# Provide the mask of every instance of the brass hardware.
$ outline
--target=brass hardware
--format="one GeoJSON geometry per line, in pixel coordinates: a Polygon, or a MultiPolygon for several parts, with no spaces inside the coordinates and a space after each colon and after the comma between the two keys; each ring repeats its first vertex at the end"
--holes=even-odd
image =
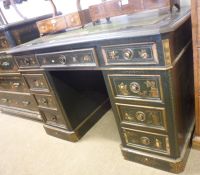
{"type": "Polygon", "coordinates": [[[57,117],[54,115],[52,115],[52,119],[51,117],[52,121],[56,122],[57,121],[57,117]]]}
{"type": "Polygon", "coordinates": [[[21,85],[20,84],[19,82],[15,82],[14,84],[13,82],[13,87],[17,88],[21,85]]]}
{"type": "Polygon", "coordinates": [[[22,101],[22,104],[25,106],[27,106],[31,103],[28,101],[22,101]]]}
{"type": "Polygon", "coordinates": [[[137,120],[142,122],[146,120],[146,117],[144,112],[140,111],[139,111],[137,112],[136,113],[136,118],[137,120]]]}
{"type": "Polygon", "coordinates": [[[91,60],[91,57],[89,55],[85,55],[83,58],[84,61],[86,62],[91,60]]]}
{"type": "Polygon", "coordinates": [[[134,54],[132,50],[130,49],[125,49],[123,52],[123,56],[125,60],[130,60],[133,56],[134,54]]]}
{"type": "Polygon", "coordinates": [[[150,139],[147,137],[141,137],[140,140],[143,145],[148,146],[150,143],[150,139]]]}
{"type": "Polygon", "coordinates": [[[142,49],[142,50],[138,52],[138,53],[142,59],[147,59],[148,57],[147,51],[144,49],[142,49]]]}
{"type": "Polygon", "coordinates": [[[145,83],[148,89],[149,87],[150,89],[150,96],[155,97],[159,97],[159,92],[157,87],[156,86],[156,82],[154,81],[146,81],[145,83]]]}
{"type": "Polygon", "coordinates": [[[172,63],[171,55],[170,50],[170,46],[169,39],[166,39],[162,41],[163,46],[163,50],[165,62],[166,65],[171,65],[172,63]]]}
{"type": "Polygon", "coordinates": [[[131,91],[134,93],[139,93],[140,91],[140,85],[136,82],[132,82],[129,86],[131,91]]]}
{"type": "Polygon", "coordinates": [[[66,64],[66,57],[63,55],[62,54],[59,58],[60,63],[62,64],[66,64]]]}
{"type": "Polygon", "coordinates": [[[124,95],[128,95],[129,94],[128,90],[127,85],[125,85],[122,81],[122,83],[118,85],[119,91],[124,95]]]}
{"type": "Polygon", "coordinates": [[[4,103],[7,103],[8,101],[8,99],[4,98],[0,100],[4,103]]]}
{"type": "Polygon", "coordinates": [[[159,150],[162,146],[162,142],[158,139],[156,139],[155,147],[156,146],[159,150]]]}
{"type": "Polygon", "coordinates": [[[40,84],[38,80],[34,80],[34,83],[37,88],[38,86],[39,88],[40,84]]]}
{"type": "Polygon", "coordinates": [[[45,98],[41,98],[41,100],[40,100],[42,104],[48,105],[48,100],[45,98]]]}

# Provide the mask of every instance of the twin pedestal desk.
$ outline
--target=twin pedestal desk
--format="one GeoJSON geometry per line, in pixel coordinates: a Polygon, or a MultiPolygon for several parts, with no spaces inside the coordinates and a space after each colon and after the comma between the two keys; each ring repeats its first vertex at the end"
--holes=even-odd
{"type": "Polygon", "coordinates": [[[175,173],[183,172],[189,152],[194,125],[193,67],[191,40],[190,10],[184,8],[179,12],[159,15],[154,13],[150,16],[146,14],[113,18],[111,24],[103,24],[95,26],[89,25],[82,29],[42,37],[14,48],[6,53],[11,54],[17,65],[21,74],[21,79],[23,87],[19,85],[19,91],[30,92],[32,96],[22,96],[1,94],[1,105],[11,105],[12,99],[26,98],[24,108],[33,108],[38,109],[43,119],[46,132],[50,135],[74,142],[79,140],[87,131],[110,107],[110,101],[118,127],[122,143],[121,148],[124,158],[129,160],[175,173]]]}

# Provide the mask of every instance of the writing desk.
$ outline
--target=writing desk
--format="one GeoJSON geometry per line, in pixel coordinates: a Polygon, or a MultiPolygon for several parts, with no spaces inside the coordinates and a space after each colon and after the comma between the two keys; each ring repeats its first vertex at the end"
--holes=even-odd
{"type": "Polygon", "coordinates": [[[31,92],[34,96],[36,100],[44,121],[44,128],[48,134],[71,141],[77,141],[109,108],[109,98],[111,103],[113,112],[117,123],[122,142],[121,147],[122,152],[125,158],[130,160],[161,169],[176,173],[183,171],[189,151],[190,141],[194,127],[193,71],[192,62],[190,10],[186,8],[182,8],[181,12],[174,12],[171,14],[144,13],[139,15],[112,18],[112,24],[103,24],[96,26],[89,25],[84,28],[53,35],[48,35],[21,45],[10,50],[7,54],[12,54],[31,92]]]}

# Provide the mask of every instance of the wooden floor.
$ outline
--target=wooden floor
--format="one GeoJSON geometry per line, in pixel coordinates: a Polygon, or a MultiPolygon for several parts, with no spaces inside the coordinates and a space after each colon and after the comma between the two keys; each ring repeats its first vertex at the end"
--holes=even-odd
{"type": "MultiPolygon", "coordinates": [[[[109,111],[78,143],[72,143],[55,138],[47,135],[43,129],[42,124],[0,113],[0,175],[170,175],[172,174],[155,169],[131,162],[124,160],[120,151],[120,140],[114,119],[112,111],[109,111]]],[[[185,170],[184,175],[200,175],[200,151],[192,150],[185,170]]]]}

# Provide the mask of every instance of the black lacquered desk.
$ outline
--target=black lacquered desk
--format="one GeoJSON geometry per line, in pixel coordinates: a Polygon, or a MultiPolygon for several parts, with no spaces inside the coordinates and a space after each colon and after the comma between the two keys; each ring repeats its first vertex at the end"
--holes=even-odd
{"type": "Polygon", "coordinates": [[[31,92],[35,99],[44,121],[44,127],[47,133],[53,136],[72,141],[77,141],[109,108],[109,101],[111,102],[112,108],[118,127],[122,142],[121,149],[123,154],[126,159],[141,163],[150,166],[176,173],[183,171],[189,152],[190,141],[194,127],[193,71],[192,62],[190,10],[183,8],[180,13],[156,15],[155,13],[146,18],[147,14],[113,18],[111,24],[102,24],[98,26],[87,25],[85,28],[54,35],[45,36],[14,48],[8,53],[13,55],[19,68],[31,92]]]}

